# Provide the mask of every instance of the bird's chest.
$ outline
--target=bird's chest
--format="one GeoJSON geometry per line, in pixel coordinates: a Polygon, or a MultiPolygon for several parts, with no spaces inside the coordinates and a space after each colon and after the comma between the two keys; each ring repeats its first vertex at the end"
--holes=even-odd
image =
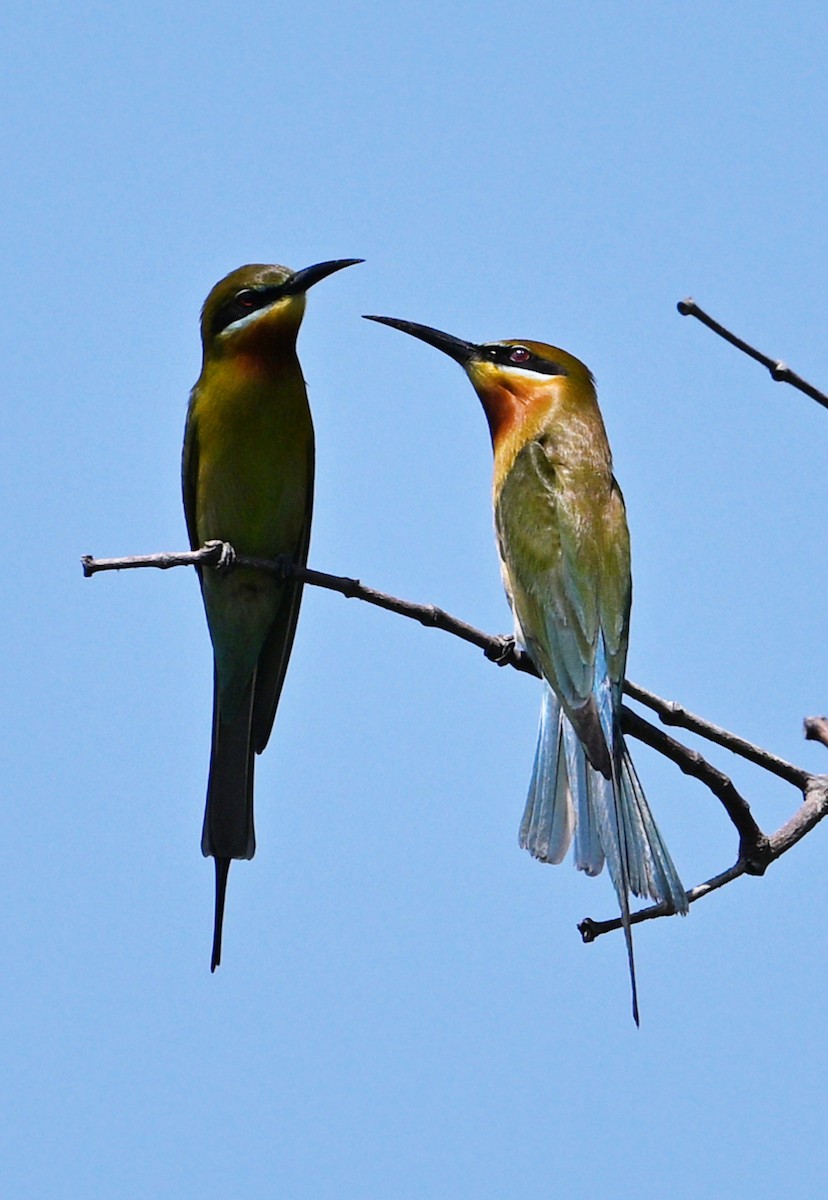
{"type": "Polygon", "coordinates": [[[579,559],[591,559],[598,551],[602,530],[601,513],[606,489],[602,477],[588,468],[574,468],[550,460],[539,445],[532,445],[518,458],[494,496],[495,525],[501,554],[505,561],[539,571],[554,569],[563,554],[579,559]]]}
{"type": "Polygon", "coordinates": [[[308,518],[313,484],[313,430],[302,380],[278,387],[253,382],[243,385],[217,387],[199,413],[199,454],[197,492],[197,522],[200,541],[219,539],[230,541],[240,553],[270,557],[280,553],[293,553],[308,518]]]}

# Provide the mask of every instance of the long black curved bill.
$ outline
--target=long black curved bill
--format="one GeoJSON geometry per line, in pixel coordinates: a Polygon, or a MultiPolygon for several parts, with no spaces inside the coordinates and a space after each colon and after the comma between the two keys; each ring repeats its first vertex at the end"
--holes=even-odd
{"type": "Polygon", "coordinates": [[[365,262],[361,259],[346,259],[344,260],[331,260],[315,264],[295,272],[280,288],[281,295],[290,295],[304,293],[317,283],[332,274],[344,268],[365,262]]]}
{"type": "Polygon", "coordinates": [[[365,315],[365,319],[384,324],[411,335],[442,351],[462,365],[468,363],[477,353],[479,348],[476,344],[465,341],[431,327],[408,321],[387,317],[372,315],[365,315]]]}

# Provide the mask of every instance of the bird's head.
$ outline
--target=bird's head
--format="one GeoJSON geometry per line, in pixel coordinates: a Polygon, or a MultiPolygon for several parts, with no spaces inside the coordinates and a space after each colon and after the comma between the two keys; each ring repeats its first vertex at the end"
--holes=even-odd
{"type": "Polygon", "coordinates": [[[367,318],[406,332],[444,352],[463,367],[479,397],[488,421],[494,448],[523,429],[527,430],[540,424],[557,403],[577,398],[586,388],[586,394],[594,398],[594,384],[588,368],[570,353],[537,341],[508,340],[478,344],[465,341],[430,327],[412,322],[379,316],[367,318]]]}
{"type": "Polygon", "coordinates": [[[264,356],[292,351],[304,311],[306,291],[313,285],[340,269],[363,261],[358,258],[322,262],[298,271],[279,265],[248,264],[232,271],[214,286],[204,304],[201,316],[201,331],[204,359],[233,354],[264,356]]]}

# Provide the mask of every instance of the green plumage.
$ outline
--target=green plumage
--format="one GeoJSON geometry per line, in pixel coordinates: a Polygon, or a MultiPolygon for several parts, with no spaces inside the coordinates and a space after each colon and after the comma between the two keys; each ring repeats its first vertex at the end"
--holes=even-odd
{"type": "MultiPolygon", "coordinates": [[[[314,432],[305,386],[295,347],[307,289],[325,276],[358,260],[337,260],[294,272],[280,266],[253,265],[240,268],[215,285],[202,311],[203,366],[189,403],[183,454],[184,506],[192,548],[217,540],[229,544],[238,556],[274,560],[283,557],[299,567],[306,563],[310,538],[314,475],[314,432]]],[[[263,751],[270,735],[293,644],[302,591],[301,583],[256,568],[233,566],[198,573],[214,654],[214,689],[212,746],[202,842],[203,854],[216,858],[216,901],[212,969],[219,963],[226,882],[230,859],[254,856],[253,781],[254,754],[263,751]]]]}
{"type": "Polygon", "coordinates": [[[619,692],[626,660],[631,594],[629,540],[622,496],[612,474],[609,452],[599,415],[586,411],[574,427],[571,418],[565,426],[554,412],[533,438],[521,447],[495,493],[495,522],[504,580],[524,640],[561,701],[584,744],[593,766],[609,776],[612,746],[607,747],[594,702],[594,671],[599,632],[603,632],[610,679],[619,692]]]}
{"type": "Polygon", "coordinates": [[[634,1018],[639,1021],[628,895],[645,895],[686,913],[687,896],[650,812],[622,735],[621,708],[631,602],[630,544],[622,495],[613,475],[610,451],[591,374],[584,364],[565,351],[541,342],[512,340],[475,344],[426,326],[394,318],[371,317],[437,347],[462,365],[480,398],[489,426],[494,454],[494,514],[502,577],[515,618],[516,635],[546,681],[533,771],[520,832],[520,844],[543,862],[560,863],[573,842],[576,866],[595,876],[606,860],[619,900],[629,960],[634,1018]]]}

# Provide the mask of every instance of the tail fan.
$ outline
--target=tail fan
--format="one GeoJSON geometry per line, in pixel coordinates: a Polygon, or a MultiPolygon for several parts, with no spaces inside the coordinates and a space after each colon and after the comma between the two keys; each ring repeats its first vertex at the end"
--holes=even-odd
{"type": "MultiPolygon", "coordinates": [[[[667,904],[681,915],[689,910],[685,890],[653,818],[620,730],[615,730],[613,779],[607,779],[590,765],[576,733],[550,686],[545,686],[533,771],[519,837],[519,844],[542,862],[561,863],[574,837],[575,867],[591,875],[599,875],[605,860],[619,900],[630,968],[634,1019],[639,1023],[629,904],[629,893],[667,904]]],[[[612,714],[609,705],[598,702],[602,723],[612,714]]]]}

